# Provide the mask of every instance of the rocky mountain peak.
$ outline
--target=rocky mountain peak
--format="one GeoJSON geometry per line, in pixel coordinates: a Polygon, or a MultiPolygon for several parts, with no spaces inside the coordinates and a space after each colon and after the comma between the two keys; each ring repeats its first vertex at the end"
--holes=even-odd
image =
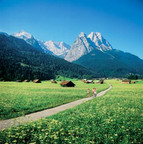
{"type": "Polygon", "coordinates": [[[97,48],[98,49],[102,51],[112,50],[112,47],[109,42],[105,39],[104,38],[101,34],[102,33],[96,32],[91,32],[88,36],[89,39],[90,37],[90,40],[94,43],[97,48]]]}
{"type": "Polygon", "coordinates": [[[29,39],[34,38],[31,34],[23,30],[22,31],[14,33],[13,35],[18,38],[24,39],[25,40],[29,39]]]}
{"type": "Polygon", "coordinates": [[[86,34],[83,32],[82,31],[79,35],[79,37],[86,37],[86,34]]]}

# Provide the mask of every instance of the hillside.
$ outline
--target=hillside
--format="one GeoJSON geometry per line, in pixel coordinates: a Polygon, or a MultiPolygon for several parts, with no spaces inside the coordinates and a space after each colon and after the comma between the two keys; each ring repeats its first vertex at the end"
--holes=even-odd
{"type": "Polygon", "coordinates": [[[4,33],[0,33],[0,64],[1,62],[0,69],[0,79],[3,80],[12,80],[23,79],[21,80],[27,79],[34,80],[32,79],[39,78],[45,80],[53,78],[55,78],[56,75],[60,75],[68,77],[72,77],[81,78],[85,76],[86,77],[94,77],[98,76],[94,73],[76,64],[73,64],[61,59],[48,54],[43,53],[37,49],[34,48],[23,40],[8,35],[4,33]]]}
{"type": "Polygon", "coordinates": [[[81,57],[76,61],[74,61],[74,63],[79,64],[92,70],[95,71],[100,74],[101,77],[123,77],[128,76],[126,75],[130,73],[142,75],[143,73],[143,60],[142,60],[136,56],[129,53],[125,53],[125,52],[113,49],[109,51],[103,52],[102,52],[99,50],[96,49],[94,50],[86,55],[85,55],[81,57]]]}

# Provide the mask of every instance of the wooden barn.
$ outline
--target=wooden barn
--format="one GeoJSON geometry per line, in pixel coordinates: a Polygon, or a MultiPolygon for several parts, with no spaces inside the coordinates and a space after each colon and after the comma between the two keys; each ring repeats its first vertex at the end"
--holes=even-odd
{"type": "Polygon", "coordinates": [[[30,82],[30,80],[24,80],[24,82],[30,82]]]}
{"type": "Polygon", "coordinates": [[[131,80],[129,80],[125,79],[124,81],[123,79],[121,83],[124,84],[131,84],[131,80]]]}
{"type": "Polygon", "coordinates": [[[33,83],[41,83],[41,80],[40,79],[37,79],[33,80],[33,83]]]}
{"type": "Polygon", "coordinates": [[[53,79],[51,79],[51,83],[58,83],[53,79]]]}
{"type": "Polygon", "coordinates": [[[131,84],[135,84],[136,82],[135,81],[131,81],[131,84]]]}
{"type": "Polygon", "coordinates": [[[64,81],[60,83],[61,86],[66,87],[74,87],[76,85],[71,81],[64,81]]]}
{"type": "Polygon", "coordinates": [[[105,82],[103,81],[105,80],[101,79],[95,83],[99,84],[103,84],[105,82]]]}
{"type": "Polygon", "coordinates": [[[87,79],[83,79],[80,81],[84,82],[88,80],[87,79]]]}

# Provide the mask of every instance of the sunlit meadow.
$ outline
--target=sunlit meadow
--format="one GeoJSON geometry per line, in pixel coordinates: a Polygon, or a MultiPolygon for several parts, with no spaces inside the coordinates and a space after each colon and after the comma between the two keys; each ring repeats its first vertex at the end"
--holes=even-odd
{"type": "Polygon", "coordinates": [[[41,83],[31,83],[33,82],[28,83],[22,82],[23,83],[13,82],[0,82],[0,119],[6,119],[16,117],[30,113],[48,108],[50,108],[67,103],[73,101],[86,97],[87,97],[87,88],[93,89],[91,88],[96,87],[98,92],[103,90],[107,88],[109,86],[106,84],[101,85],[97,84],[86,84],[82,82],[79,79],[78,81],[74,80],[73,82],[77,85],[76,86],[71,88],[63,87],[60,86],[59,81],[58,84],[54,84],[49,81],[45,81],[41,83]]]}
{"type": "Polygon", "coordinates": [[[136,84],[123,84],[119,81],[109,81],[113,86],[112,90],[108,92],[103,96],[89,101],[74,108],[65,111],[50,117],[34,122],[28,124],[5,130],[0,133],[0,142],[3,143],[50,143],[55,143],[66,144],[73,143],[77,144],[81,143],[90,144],[88,143],[95,144],[93,143],[102,144],[102,143],[109,144],[113,144],[117,143],[122,144],[139,144],[143,143],[143,127],[142,123],[143,117],[143,82],[140,81],[136,84]]]}

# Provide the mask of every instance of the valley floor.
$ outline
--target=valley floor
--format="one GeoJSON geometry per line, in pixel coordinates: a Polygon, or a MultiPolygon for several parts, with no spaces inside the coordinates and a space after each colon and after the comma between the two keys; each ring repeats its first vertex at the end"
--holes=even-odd
{"type": "Polygon", "coordinates": [[[91,100],[76,107],[57,114],[50,117],[33,122],[13,128],[10,128],[1,132],[0,133],[0,142],[3,143],[64,143],[87,143],[87,144],[91,143],[95,143],[99,144],[104,143],[115,143],[128,144],[132,143],[136,144],[139,143],[139,144],[143,143],[143,128],[142,123],[143,115],[143,82],[139,81],[138,83],[129,85],[130,84],[121,84],[121,81],[110,80],[109,83],[113,85],[113,89],[106,94],[102,97],[95,99],[91,100]]]}
{"type": "Polygon", "coordinates": [[[0,121],[0,131],[4,129],[8,128],[12,126],[14,127],[22,124],[26,124],[24,123],[35,121],[42,118],[46,118],[47,117],[58,113],[63,111],[74,107],[88,101],[93,99],[94,98],[102,96],[112,88],[112,86],[109,87],[109,88],[97,94],[96,97],[94,96],[89,97],[85,98],[83,98],[79,100],[72,102],[59,106],[52,108],[47,109],[42,111],[36,112],[23,116],[11,119],[5,120],[0,121]]]}
{"type": "Polygon", "coordinates": [[[44,110],[45,109],[54,107],[67,103],[80,99],[87,97],[87,88],[93,89],[91,88],[96,87],[98,92],[102,91],[109,87],[107,84],[100,85],[98,84],[86,84],[82,82],[79,80],[74,80],[73,82],[77,85],[74,87],[68,87],[70,88],[60,86],[60,81],[56,84],[52,83],[49,81],[45,81],[41,83],[35,83],[31,82],[27,83],[21,82],[23,83],[13,82],[0,82],[0,118],[1,120],[6,119],[12,118],[20,116],[38,111],[44,110]]]}

